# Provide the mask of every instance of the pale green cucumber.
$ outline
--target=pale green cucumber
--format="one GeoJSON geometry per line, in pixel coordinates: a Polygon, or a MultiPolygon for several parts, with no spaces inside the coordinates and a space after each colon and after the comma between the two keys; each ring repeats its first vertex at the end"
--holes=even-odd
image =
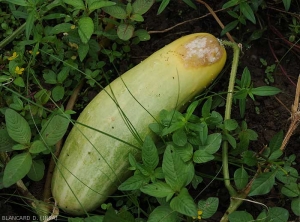
{"type": "MultiPolygon", "coordinates": [[[[192,99],[209,85],[221,71],[226,61],[226,51],[215,37],[206,33],[197,33],[182,37],[159,50],[114,81],[97,95],[88,105],[79,116],[78,122],[106,133],[137,147],[141,147],[141,143],[134,137],[128,126],[128,121],[138,134],[142,141],[149,132],[148,124],[153,123],[162,109],[170,110],[175,108],[180,111],[192,99]],[[121,115],[120,109],[125,114],[121,115]],[[123,120],[125,115],[128,120],[123,120]]],[[[117,189],[118,185],[130,175],[128,169],[128,156],[130,152],[136,156],[140,153],[138,149],[80,124],[75,124],[66,140],[53,175],[52,184],[52,190],[53,196],[59,207],[66,212],[75,215],[81,215],[98,207],[117,189]]]]}

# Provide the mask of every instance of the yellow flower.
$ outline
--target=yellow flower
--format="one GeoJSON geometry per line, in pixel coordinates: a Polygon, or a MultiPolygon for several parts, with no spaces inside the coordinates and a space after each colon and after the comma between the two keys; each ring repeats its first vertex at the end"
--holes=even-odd
{"type": "Polygon", "coordinates": [[[193,219],[196,219],[201,220],[202,219],[201,214],[202,216],[203,212],[204,211],[198,210],[198,216],[197,217],[193,217],[193,219]]]}
{"type": "Polygon", "coordinates": [[[11,61],[12,60],[13,60],[18,57],[18,54],[15,52],[14,51],[12,56],[7,59],[11,61]]]}
{"type": "Polygon", "coordinates": [[[72,24],[71,29],[75,29],[76,27],[77,26],[73,25],[72,24]]]}
{"type": "Polygon", "coordinates": [[[25,69],[24,68],[20,68],[18,65],[15,69],[15,73],[19,75],[21,75],[25,69]]]}

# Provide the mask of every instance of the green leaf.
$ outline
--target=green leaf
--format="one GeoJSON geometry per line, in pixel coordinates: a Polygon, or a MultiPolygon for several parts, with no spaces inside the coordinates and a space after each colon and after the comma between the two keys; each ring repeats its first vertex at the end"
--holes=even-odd
{"type": "Polygon", "coordinates": [[[207,150],[197,150],[196,152],[195,150],[193,157],[193,161],[196,163],[205,163],[210,161],[214,159],[214,156],[206,151],[207,150]]]}
{"type": "Polygon", "coordinates": [[[258,87],[254,88],[251,90],[252,94],[259,96],[270,96],[275,95],[281,92],[281,90],[275,87],[269,86],[260,86],[262,87],[258,87]]]}
{"type": "Polygon", "coordinates": [[[193,0],[183,0],[183,2],[184,2],[189,6],[194,9],[197,9],[196,5],[191,1],[193,0]]]}
{"type": "Polygon", "coordinates": [[[182,129],[178,129],[180,130],[177,130],[173,133],[172,138],[172,139],[175,145],[176,144],[178,146],[182,146],[186,145],[187,141],[187,136],[184,130],[182,129]]]}
{"type": "Polygon", "coordinates": [[[145,13],[151,8],[155,1],[156,0],[138,0],[134,1],[132,5],[133,11],[133,13],[140,14],[138,15],[143,15],[145,13]]]}
{"type": "Polygon", "coordinates": [[[45,166],[42,160],[33,160],[32,163],[31,167],[28,173],[27,174],[27,175],[31,180],[35,181],[39,181],[43,178],[45,169],[45,166]]]}
{"type": "Polygon", "coordinates": [[[9,161],[4,170],[3,183],[4,187],[8,187],[14,184],[18,181],[22,179],[29,171],[31,167],[32,162],[32,158],[30,154],[31,153],[25,152],[27,153],[22,153],[15,156],[9,161]]]}
{"type": "Polygon", "coordinates": [[[57,25],[52,28],[50,32],[51,35],[55,35],[61,33],[66,33],[70,31],[71,29],[72,24],[70,23],[61,23],[57,25]]]}
{"type": "Polygon", "coordinates": [[[186,173],[186,169],[188,165],[184,163],[180,156],[175,152],[172,150],[170,145],[168,145],[164,153],[162,163],[162,169],[165,176],[166,183],[169,184],[174,191],[179,191],[183,187],[184,187],[187,181],[189,176],[186,173]]]}
{"type": "Polygon", "coordinates": [[[248,3],[246,2],[241,2],[239,6],[240,6],[240,10],[245,17],[254,24],[256,24],[256,21],[254,13],[252,9],[248,3]]]}
{"type": "Polygon", "coordinates": [[[212,97],[209,97],[209,99],[207,99],[203,105],[201,110],[201,114],[203,118],[206,118],[210,116],[210,112],[212,104],[212,97]]]}
{"type": "Polygon", "coordinates": [[[288,210],[285,209],[280,207],[271,207],[270,209],[269,207],[268,217],[269,221],[276,222],[287,222],[289,217],[289,213],[288,210]]]}
{"type": "MultiPolygon", "coordinates": [[[[90,216],[83,219],[83,221],[73,221],[76,222],[103,222],[104,218],[104,216],[102,215],[97,215],[93,216],[90,216]]],[[[72,217],[68,217],[68,221],[70,218],[72,217]]]]}
{"type": "Polygon", "coordinates": [[[251,190],[249,194],[249,196],[262,195],[266,194],[270,192],[275,183],[275,179],[276,171],[272,172],[268,172],[260,174],[254,181],[252,185],[251,190]]]}
{"type": "Polygon", "coordinates": [[[249,166],[255,166],[257,163],[256,154],[252,151],[244,151],[246,152],[242,153],[243,163],[248,165],[249,166]]]}
{"type": "Polygon", "coordinates": [[[238,20],[234,20],[236,21],[233,21],[226,25],[222,31],[221,32],[221,36],[222,36],[228,32],[232,30],[238,25],[239,21],[238,20]]]}
{"type": "Polygon", "coordinates": [[[130,16],[130,18],[132,21],[143,22],[144,20],[143,16],[142,16],[138,14],[134,14],[130,16]]]}
{"type": "Polygon", "coordinates": [[[231,146],[235,149],[237,145],[236,139],[230,134],[229,133],[225,133],[224,135],[223,133],[223,139],[228,141],[231,146]]]}
{"type": "Polygon", "coordinates": [[[201,150],[205,150],[207,153],[212,154],[216,153],[219,149],[221,145],[222,141],[222,135],[219,133],[214,133],[209,135],[208,135],[206,143],[208,145],[203,146],[199,146],[200,151],[201,150]]]}
{"type": "Polygon", "coordinates": [[[230,1],[226,1],[226,2],[222,7],[222,9],[224,9],[235,6],[236,5],[241,1],[239,0],[228,0],[230,1]]]}
{"type": "Polygon", "coordinates": [[[270,152],[272,153],[277,150],[280,149],[280,148],[282,144],[284,135],[283,136],[283,132],[282,130],[280,131],[272,137],[269,144],[270,152]]]}
{"type": "Polygon", "coordinates": [[[230,222],[245,222],[254,221],[253,216],[249,213],[245,211],[235,211],[228,215],[228,217],[230,222]]]}
{"type": "Polygon", "coordinates": [[[57,75],[57,79],[58,83],[63,83],[67,78],[69,74],[70,68],[68,67],[63,67],[59,73],[57,75]]]}
{"type": "Polygon", "coordinates": [[[116,5],[116,3],[111,1],[95,1],[91,3],[88,8],[89,8],[90,13],[94,10],[102,8],[111,6],[116,5]]]}
{"type": "Polygon", "coordinates": [[[52,90],[52,97],[55,102],[59,101],[60,100],[64,97],[65,93],[65,90],[63,86],[59,85],[55,86],[52,90]]]}
{"type": "Polygon", "coordinates": [[[31,145],[29,151],[30,153],[35,154],[40,153],[48,149],[46,147],[45,145],[42,141],[38,140],[35,140],[31,145]]]}
{"type": "Polygon", "coordinates": [[[27,40],[31,39],[30,38],[30,35],[34,26],[36,14],[36,12],[37,11],[33,10],[30,12],[29,13],[26,20],[25,31],[25,35],[27,40]]]}
{"type": "Polygon", "coordinates": [[[74,8],[74,10],[82,9],[83,10],[85,9],[85,5],[83,1],[81,0],[63,0],[64,2],[65,3],[73,6],[74,8]]]}
{"type": "Polygon", "coordinates": [[[140,174],[136,174],[130,177],[119,186],[118,189],[122,191],[128,191],[140,189],[143,185],[149,182],[149,178],[144,176],[145,175],[140,174]]]}
{"type": "Polygon", "coordinates": [[[184,146],[174,146],[174,149],[176,153],[178,153],[183,161],[186,162],[190,161],[193,157],[193,147],[190,143],[186,143],[186,145],[184,146]]]}
{"type": "Polygon", "coordinates": [[[119,19],[126,19],[127,17],[127,13],[125,9],[119,5],[113,5],[115,6],[111,6],[103,8],[102,10],[113,17],[119,19]]]}
{"type": "Polygon", "coordinates": [[[243,168],[239,168],[235,171],[234,176],[234,181],[236,186],[238,190],[241,190],[246,187],[246,186],[248,182],[249,176],[246,170],[242,167],[243,168]]]}
{"type": "Polygon", "coordinates": [[[215,197],[210,197],[206,200],[200,200],[198,203],[198,209],[199,209],[203,212],[201,216],[203,219],[207,219],[211,217],[216,213],[219,203],[219,199],[215,197]]]}
{"type": "Polygon", "coordinates": [[[87,44],[90,39],[94,31],[94,25],[93,20],[89,17],[83,17],[79,19],[78,24],[78,33],[80,38],[82,42],[82,43],[87,44]]]}
{"type": "Polygon", "coordinates": [[[296,216],[300,216],[300,196],[299,196],[296,198],[292,199],[291,206],[291,208],[293,212],[296,216]]]}
{"type": "Polygon", "coordinates": [[[23,109],[23,104],[22,100],[15,95],[13,95],[13,103],[10,104],[9,107],[15,110],[20,111],[23,109]]]}
{"type": "Polygon", "coordinates": [[[78,50],[78,54],[81,62],[84,60],[87,55],[89,51],[89,44],[87,44],[81,43],[80,45],[79,43],[78,50]]]}
{"type": "Polygon", "coordinates": [[[203,123],[198,124],[199,136],[201,145],[203,145],[203,146],[207,144],[208,132],[208,126],[205,122],[201,122],[203,123]]]}
{"type": "Polygon", "coordinates": [[[158,10],[157,15],[161,14],[167,6],[169,4],[170,0],[162,0],[162,1],[160,5],[158,10]]]}
{"type": "Polygon", "coordinates": [[[28,148],[28,145],[21,144],[17,144],[13,146],[12,149],[15,150],[23,150],[28,148]]]}
{"type": "Polygon", "coordinates": [[[8,108],[5,112],[5,117],[7,129],[7,131],[10,137],[15,141],[21,144],[28,144],[30,143],[31,135],[31,130],[28,123],[20,114],[13,110],[8,108]]]}
{"type": "Polygon", "coordinates": [[[151,184],[147,184],[147,185],[141,187],[140,190],[144,193],[157,198],[162,198],[170,196],[174,196],[172,195],[176,192],[172,190],[172,188],[167,183],[159,181],[158,181],[151,184]]]}
{"type": "Polygon", "coordinates": [[[148,218],[147,222],[177,222],[178,220],[178,216],[177,212],[173,211],[169,206],[158,206],[151,212],[148,218]]]}
{"type": "Polygon", "coordinates": [[[188,106],[185,117],[187,121],[189,120],[195,110],[198,106],[199,105],[199,101],[198,100],[193,102],[188,106]]]}
{"type": "Polygon", "coordinates": [[[293,182],[294,183],[286,184],[284,185],[281,190],[281,193],[288,197],[296,197],[300,196],[300,191],[297,183],[293,182]]]}
{"type": "Polygon", "coordinates": [[[291,3],[291,0],[282,0],[283,3],[286,11],[289,11],[291,3]]]}
{"type": "Polygon", "coordinates": [[[7,2],[17,5],[24,6],[28,6],[28,5],[27,1],[23,0],[6,0],[7,2]]]}
{"type": "Polygon", "coordinates": [[[48,146],[52,146],[56,144],[64,135],[67,129],[69,124],[69,120],[66,118],[62,116],[58,115],[53,115],[55,116],[51,116],[49,120],[44,124],[41,131],[41,135],[43,139],[43,140],[48,146]]]}
{"type": "Polygon", "coordinates": [[[140,41],[146,41],[150,40],[150,36],[148,32],[146,32],[148,31],[143,29],[139,29],[134,31],[134,36],[137,36],[138,37],[140,41]]]}
{"type": "Polygon", "coordinates": [[[197,207],[193,199],[188,192],[188,191],[185,187],[183,188],[182,188],[179,194],[171,200],[170,204],[170,208],[184,215],[192,217],[196,217],[198,212],[197,211],[197,207]]]}
{"type": "Polygon", "coordinates": [[[159,162],[159,158],[158,154],[157,149],[152,139],[149,135],[147,135],[144,141],[142,149],[142,157],[143,163],[144,165],[152,170],[154,170],[157,166],[159,162]]]}
{"type": "Polygon", "coordinates": [[[277,171],[276,175],[276,179],[285,184],[296,183],[298,176],[298,172],[295,168],[288,166],[284,166],[283,169],[277,171]]]}
{"type": "Polygon", "coordinates": [[[125,41],[129,40],[133,35],[134,31],[134,26],[130,24],[120,24],[117,29],[117,34],[119,38],[125,41]]]}
{"type": "Polygon", "coordinates": [[[12,147],[14,146],[16,142],[13,140],[12,139],[9,135],[6,129],[0,129],[0,152],[8,152],[12,151],[12,147]]]}
{"type": "Polygon", "coordinates": [[[183,122],[177,122],[172,124],[171,123],[170,127],[168,127],[164,128],[162,132],[162,136],[168,135],[169,134],[175,131],[184,127],[185,123],[183,122]]]}
{"type": "Polygon", "coordinates": [[[57,83],[56,74],[51,70],[47,70],[43,75],[44,80],[45,78],[45,83],[51,84],[55,84],[57,83]]]}
{"type": "Polygon", "coordinates": [[[17,77],[13,82],[16,86],[23,87],[25,87],[25,85],[24,81],[22,77],[17,77]]]}
{"type": "Polygon", "coordinates": [[[238,126],[238,124],[236,120],[232,119],[226,119],[224,122],[224,126],[226,130],[230,131],[235,130],[238,126]]]}

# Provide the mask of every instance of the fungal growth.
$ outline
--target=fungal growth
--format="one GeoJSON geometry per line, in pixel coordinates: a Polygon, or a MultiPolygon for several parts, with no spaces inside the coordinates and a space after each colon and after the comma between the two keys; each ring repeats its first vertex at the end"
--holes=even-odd
{"type": "Polygon", "coordinates": [[[221,59],[224,52],[224,48],[223,47],[216,38],[208,36],[203,37],[199,36],[194,39],[188,43],[182,45],[176,50],[182,58],[184,63],[187,68],[189,67],[193,67],[195,68],[201,66],[206,66],[211,65],[217,62],[221,59]]]}

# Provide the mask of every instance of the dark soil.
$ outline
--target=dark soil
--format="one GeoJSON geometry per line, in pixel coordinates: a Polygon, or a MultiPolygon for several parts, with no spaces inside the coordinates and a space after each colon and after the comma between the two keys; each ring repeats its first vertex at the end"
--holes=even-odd
{"type": "MultiPolygon", "coordinates": [[[[281,130],[286,132],[289,126],[290,109],[294,99],[297,80],[300,68],[300,55],[299,51],[293,49],[282,40],[282,38],[288,39],[289,33],[287,27],[291,20],[291,16],[283,12],[279,12],[275,11],[270,8],[266,8],[263,15],[259,15],[262,27],[251,25],[249,21],[247,27],[241,26],[240,30],[234,30],[231,34],[237,42],[245,43],[241,56],[238,77],[239,78],[245,66],[248,67],[251,73],[254,87],[266,85],[266,80],[265,67],[260,63],[260,58],[266,59],[268,65],[277,64],[275,72],[273,73],[274,81],[271,85],[279,88],[283,91],[275,97],[257,97],[256,101],[248,100],[245,119],[248,124],[248,128],[255,130],[259,134],[258,141],[251,143],[251,149],[255,151],[260,151],[269,142],[273,135],[281,130]],[[248,39],[252,32],[261,28],[265,29],[261,38],[250,42],[248,39]],[[282,37],[276,35],[269,24],[272,24],[282,35],[282,37]],[[272,49],[278,59],[273,56],[272,49]]],[[[131,63],[136,64],[160,48],[181,36],[191,33],[200,32],[208,32],[216,36],[220,37],[221,29],[212,16],[208,16],[201,19],[186,23],[168,31],[161,33],[155,31],[162,31],[179,23],[203,16],[208,13],[207,9],[202,5],[198,4],[198,10],[193,10],[181,1],[171,1],[169,7],[159,16],[156,15],[157,7],[152,8],[145,17],[144,28],[151,32],[151,40],[132,46],[131,57],[131,63]]],[[[290,202],[275,192],[271,192],[269,195],[256,200],[270,206],[279,206],[289,209],[290,202]]],[[[221,210],[225,210],[228,205],[228,198],[226,190],[220,189],[221,184],[213,184],[206,192],[207,197],[216,195],[217,190],[221,199],[221,210]]],[[[297,155],[297,162],[300,162],[299,142],[300,142],[299,132],[297,129],[288,144],[285,151],[286,156],[293,154],[297,155]]],[[[0,215],[25,215],[23,208],[15,209],[16,205],[10,205],[0,202],[0,215]]],[[[214,91],[226,91],[230,70],[230,66],[222,75],[214,91]]],[[[224,24],[227,24],[233,20],[224,12],[220,12],[218,15],[224,24]]],[[[246,209],[255,215],[259,210],[251,204],[246,203],[241,207],[246,209]]],[[[233,118],[240,119],[238,106],[234,106],[233,111],[233,118]]],[[[220,9],[223,3],[211,3],[216,1],[211,1],[210,4],[213,9],[220,9]]],[[[224,212],[219,211],[210,221],[218,221],[224,212]]],[[[290,210],[290,221],[299,221],[295,215],[290,210]]],[[[228,66],[233,52],[228,48],[228,66]]],[[[283,10],[283,5],[276,5],[276,8],[283,10]]],[[[300,172],[300,165],[296,165],[295,168],[300,172]]],[[[30,190],[36,191],[36,186],[30,190]]]]}

